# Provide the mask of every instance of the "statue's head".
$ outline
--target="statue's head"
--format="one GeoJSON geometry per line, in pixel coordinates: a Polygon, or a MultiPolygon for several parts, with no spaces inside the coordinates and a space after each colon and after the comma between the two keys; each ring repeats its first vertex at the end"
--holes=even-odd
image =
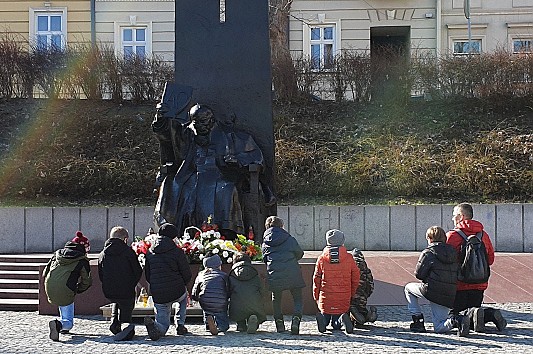
{"type": "Polygon", "coordinates": [[[209,106],[205,105],[201,105],[197,103],[197,104],[192,107],[189,112],[189,116],[191,121],[194,125],[195,130],[198,135],[206,135],[210,132],[213,127],[215,122],[215,118],[213,112],[209,106]]]}

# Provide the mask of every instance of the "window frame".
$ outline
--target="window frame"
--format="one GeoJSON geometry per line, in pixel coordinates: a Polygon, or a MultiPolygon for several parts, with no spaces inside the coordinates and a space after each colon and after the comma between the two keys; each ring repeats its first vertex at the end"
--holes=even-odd
{"type": "MultiPolygon", "coordinates": [[[[324,51],[323,49],[325,44],[332,44],[332,59],[334,59],[341,50],[341,20],[328,20],[324,19],[316,22],[304,23],[303,26],[303,54],[311,60],[312,60],[312,53],[311,46],[313,45],[320,44],[321,48],[320,63],[320,68],[313,68],[314,71],[329,71],[331,68],[324,67],[324,51]],[[311,37],[312,32],[311,29],[317,27],[323,28],[328,27],[333,27],[333,40],[327,40],[322,39],[317,40],[312,40],[311,37]]],[[[323,33],[322,28],[320,33],[323,33]]]]}
{"type": "MultiPolygon", "coordinates": [[[[145,29],[145,38],[144,43],[145,49],[144,58],[149,58],[152,54],[152,22],[137,22],[136,16],[130,16],[130,22],[114,22],[114,47],[115,53],[118,57],[127,59],[124,52],[125,41],[123,39],[123,29],[131,29],[135,31],[137,29],[145,29]]],[[[138,41],[133,41],[134,44],[138,41]]]]}
{"type": "Polygon", "coordinates": [[[533,36],[518,36],[514,35],[516,36],[512,36],[511,41],[510,39],[511,52],[518,55],[521,54],[533,54],[533,36]],[[530,42],[529,51],[515,51],[515,42],[517,42],[518,41],[522,41],[520,42],[528,41],[530,42]]]}
{"type": "Polygon", "coordinates": [[[459,38],[457,39],[453,39],[451,42],[452,49],[452,54],[456,56],[471,55],[469,54],[479,55],[484,52],[483,51],[483,43],[482,39],[478,38],[473,38],[471,39],[472,43],[477,42],[479,42],[479,51],[470,53],[466,52],[455,52],[455,43],[461,42],[462,43],[468,43],[468,38],[466,39],[459,38]]]}
{"type": "MultiPolygon", "coordinates": [[[[60,49],[65,51],[67,44],[68,33],[67,20],[67,7],[45,7],[41,8],[29,8],[29,43],[32,48],[37,48],[38,43],[37,36],[40,32],[38,29],[38,16],[46,15],[49,19],[52,16],[57,15],[61,17],[61,31],[59,31],[61,34],[61,45],[60,49]]],[[[51,36],[54,31],[49,30],[47,31],[43,31],[47,36],[51,36]]],[[[47,49],[50,49],[50,40],[51,39],[47,38],[47,49]]]]}

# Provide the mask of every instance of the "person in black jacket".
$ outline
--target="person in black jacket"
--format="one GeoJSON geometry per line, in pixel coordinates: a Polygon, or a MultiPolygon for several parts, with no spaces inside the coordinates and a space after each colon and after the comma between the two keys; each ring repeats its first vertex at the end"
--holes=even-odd
{"type": "Polygon", "coordinates": [[[180,235],[178,229],[173,225],[168,222],[160,226],[157,236],[146,255],[145,274],[146,279],[150,286],[150,290],[154,303],[155,321],[150,317],[145,317],[144,322],[151,340],[157,340],[167,332],[170,325],[170,316],[173,303],[178,302],[178,307],[175,312],[174,321],[176,328],[177,335],[184,335],[188,333],[185,324],[188,295],[186,286],[192,278],[192,273],[185,254],[175,243],[174,239],[180,235]]]}
{"type": "Polygon", "coordinates": [[[258,271],[253,267],[251,259],[247,254],[241,253],[237,253],[233,258],[233,265],[229,275],[229,289],[230,293],[229,314],[230,320],[237,322],[237,331],[245,331],[250,334],[256,333],[259,324],[265,321],[266,317],[263,304],[263,297],[264,289],[258,271]]]}
{"type": "Polygon", "coordinates": [[[423,282],[408,283],[404,289],[408,304],[408,309],[412,316],[413,322],[410,326],[411,331],[418,332],[425,332],[424,317],[418,302],[419,297],[429,300],[432,313],[432,317],[435,333],[442,333],[448,332],[456,325],[459,329],[459,336],[467,336],[469,331],[469,321],[461,318],[447,316],[454,303],[456,288],[458,264],[455,249],[446,243],[446,235],[443,229],[437,226],[431,226],[426,233],[428,247],[422,251],[417,263],[415,273],[416,278],[423,282]]]}
{"type": "Polygon", "coordinates": [[[304,253],[296,239],[283,229],[284,224],[282,219],[276,216],[269,216],[265,222],[265,229],[262,246],[263,260],[266,263],[268,276],[267,278],[269,287],[272,294],[273,313],[277,332],[284,332],[285,329],[281,305],[282,303],[282,294],[284,290],[289,290],[293,298],[294,306],[294,311],[291,323],[291,334],[299,334],[299,327],[303,311],[303,305],[302,290],[306,285],[304,281],[298,261],[303,257],[304,253]]]}
{"type": "Polygon", "coordinates": [[[112,322],[109,330],[115,335],[114,340],[131,340],[134,335],[134,324],[132,324],[132,312],[135,306],[135,301],[136,295],[135,288],[142,274],[142,269],[135,253],[127,244],[129,233],[124,227],[116,226],[111,229],[110,234],[110,238],[105,242],[104,247],[99,256],[98,265],[98,272],[102,285],[103,294],[112,302],[112,322]],[[122,332],[121,323],[130,323],[122,332]]]}

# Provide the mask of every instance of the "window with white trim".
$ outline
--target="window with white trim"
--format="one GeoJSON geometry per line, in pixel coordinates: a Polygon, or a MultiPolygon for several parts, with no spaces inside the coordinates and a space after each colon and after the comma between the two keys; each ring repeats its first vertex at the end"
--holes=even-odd
{"type": "Polygon", "coordinates": [[[65,49],[67,36],[66,29],[66,8],[49,8],[47,9],[30,9],[30,34],[32,43],[36,49],[43,50],[61,50],[65,49]]]}
{"type": "Polygon", "coordinates": [[[453,43],[453,54],[455,55],[476,54],[480,54],[482,49],[482,41],[479,39],[471,39],[470,44],[468,40],[454,40],[453,43]]]}
{"type": "Polygon", "coordinates": [[[529,38],[530,39],[513,39],[513,53],[517,54],[528,53],[533,53],[533,39],[529,38]]]}
{"type": "Polygon", "coordinates": [[[122,51],[125,60],[133,57],[145,58],[147,53],[147,27],[121,27],[121,35],[122,51]]]}
{"type": "Polygon", "coordinates": [[[310,38],[309,45],[312,68],[317,70],[324,69],[328,69],[332,67],[334,62],[334,57],[336,49],[336,30],[335,25],[330,24],[324,25],[310,25],[310,38]]]}

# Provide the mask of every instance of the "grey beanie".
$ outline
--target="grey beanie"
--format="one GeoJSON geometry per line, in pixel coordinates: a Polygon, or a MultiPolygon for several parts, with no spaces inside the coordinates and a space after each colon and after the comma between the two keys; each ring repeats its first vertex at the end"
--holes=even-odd
{"type": "Polygon", "coordinates": [[[326,242],[328,246],[341,246],[343,245],[345,240],[345,236],[343,232],[339,230],[335,229],[332,229],[326,232],[326,242]]]}
{"type": "Polygon", "coordinates": [[[221,266],[222,262],[220,256],[219,258],[218,254],[214,254],[214,255],[206,257],[203,260],[203,266],[206,268],[216,268],[220,266],[221,266]]]}

